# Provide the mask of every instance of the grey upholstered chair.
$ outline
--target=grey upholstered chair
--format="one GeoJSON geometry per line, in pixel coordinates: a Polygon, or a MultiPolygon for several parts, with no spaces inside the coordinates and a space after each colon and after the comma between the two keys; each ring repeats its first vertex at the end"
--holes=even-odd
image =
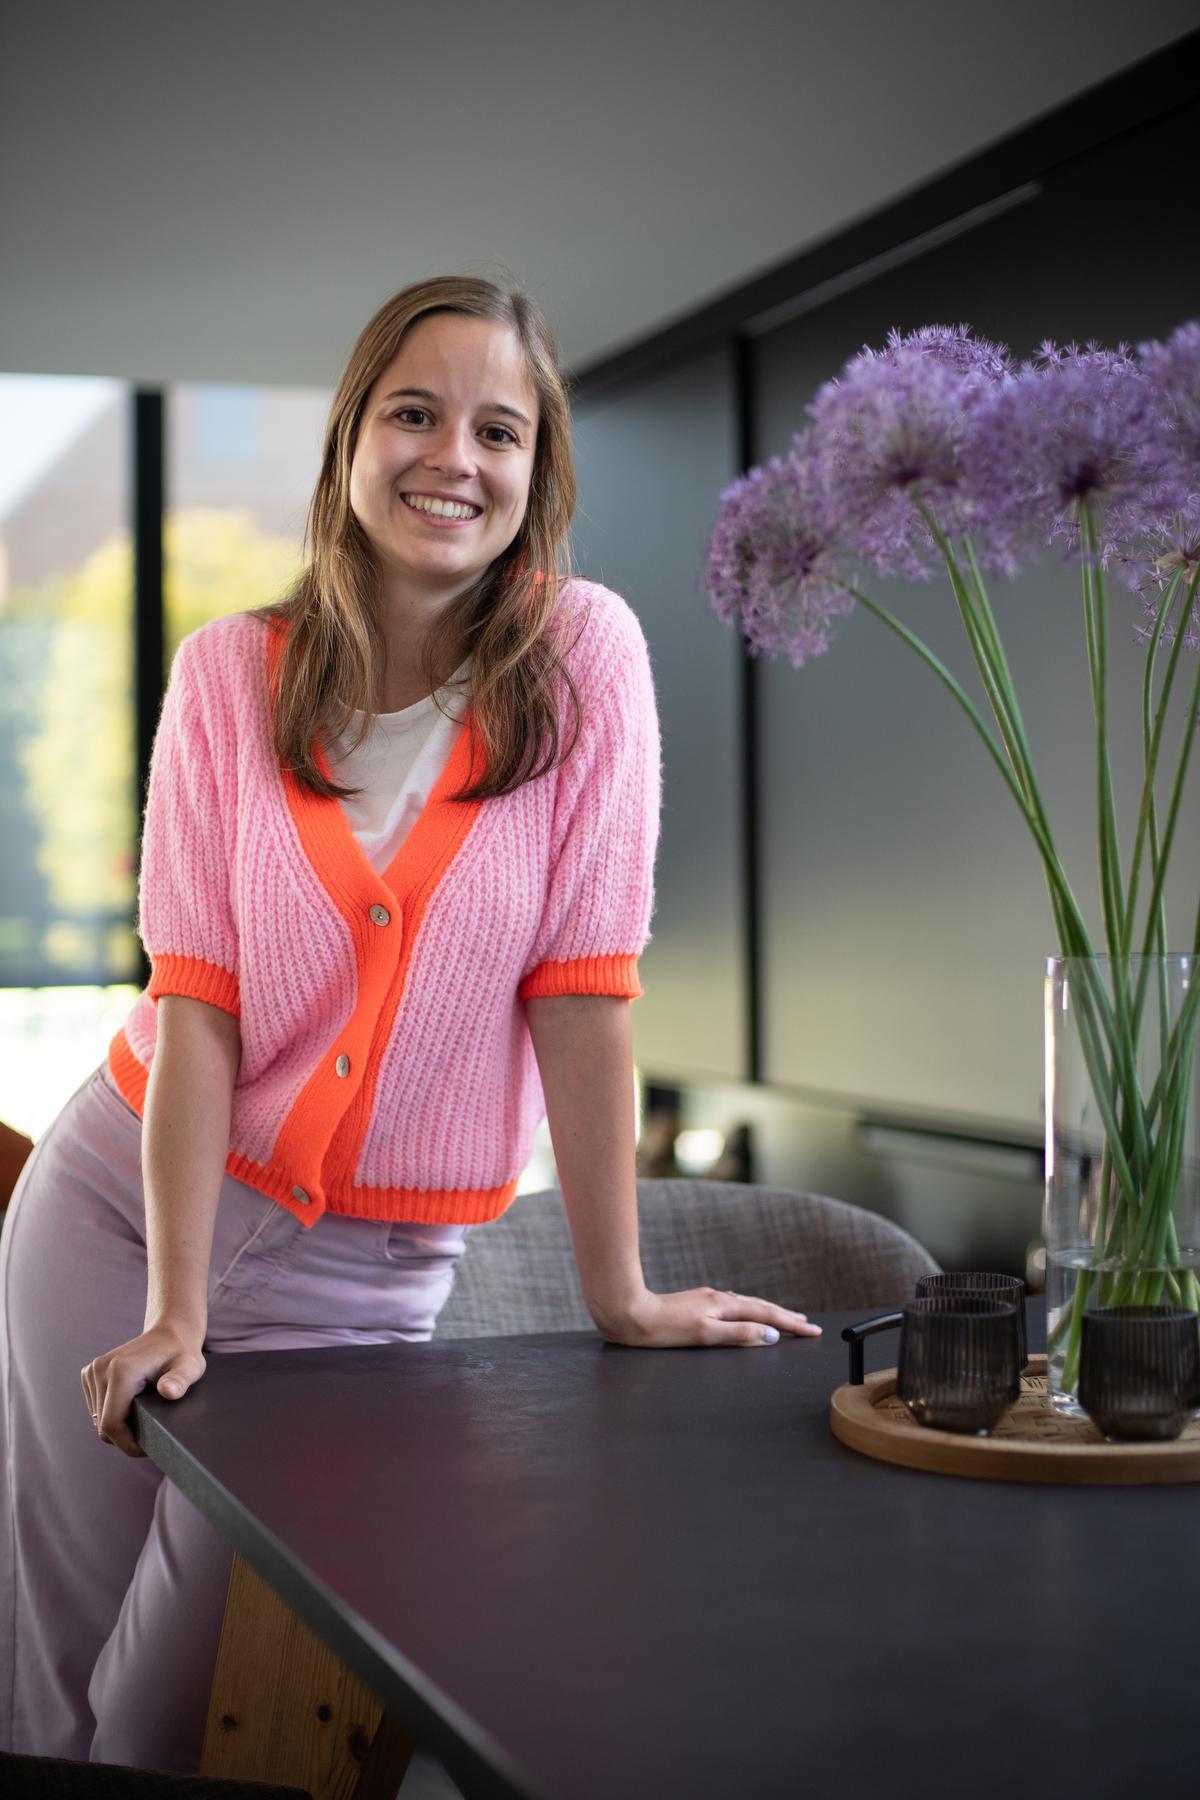
{"type": "MultiPolygon", "coordinates": [[[[939,1265],[911,1236],[879,1215],[827,1197],[753,1185],[686,1179],[642,1179],[637,1182],[640,1246],[647,1283],[654,1292],[671,1292],[706,1285],[758,1296],[802,1312],[887,1308],[911,1296],[917,1277],[939,1265]]],[[[447,1338],[595,1329],[581,1294],[561,1192],[552,1190],[518,1196],[500,1218],[470,1231],[453,1292],[438,1317],[434,1336],[447,1338]]]]}

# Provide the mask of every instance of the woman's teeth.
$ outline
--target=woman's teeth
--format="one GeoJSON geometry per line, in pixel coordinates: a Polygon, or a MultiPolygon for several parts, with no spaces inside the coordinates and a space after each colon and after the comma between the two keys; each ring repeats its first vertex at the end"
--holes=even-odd
{"type": "Polygon", "coordinates": [[[442,517],[464,519],[476,517],[482,509],[459,503],[452,503],[420,496],[411,496],[406,494],[401,496],[405,503],[413,509],[442,517]]]}

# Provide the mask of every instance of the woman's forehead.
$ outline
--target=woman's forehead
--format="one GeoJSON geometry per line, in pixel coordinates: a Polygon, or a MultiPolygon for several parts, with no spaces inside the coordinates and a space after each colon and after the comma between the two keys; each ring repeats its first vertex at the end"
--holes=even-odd
{"type": "Polygon", "coordinates": [[[436,315],[417,321],[405,335],[394,356],[379,375],[376,386],[381,393],[393,387],[421,387],[442,397],[452,389],[482,384],[489,389],[481,400],[526,406],[537,398],[521,343],[514,327],[503,322],[456,315],[436,315]]]}

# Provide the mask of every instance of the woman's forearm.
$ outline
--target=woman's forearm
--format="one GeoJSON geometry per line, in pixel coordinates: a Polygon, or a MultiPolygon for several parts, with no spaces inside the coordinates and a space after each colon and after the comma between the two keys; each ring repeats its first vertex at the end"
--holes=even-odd
{"type": "Polygon", "coordinates": [[[163,996],[158,1002],[158,1035],[147,1091],[142,1134],[142,1170],[145,1195],[148,1278],[145,1330],[167,1322],[201,1340],[207,1325],[207,1288],[216,1212],[228,1153],[233,1089],[241,1054],[239,1020],[209,1004],[180,996],[163,996]]]}
{"type": "Polygon", "coordinates": [[[646,1293],[638,1245],[636,1170],[636,1123],[630,1003],[627,999],[590,996],[543,996],[526,1002],[529,1028],[539,1066],[560,1187],[563,1193],[584,1299],[596,1323],[601,1326],[629,1315],[646,1293]]]}

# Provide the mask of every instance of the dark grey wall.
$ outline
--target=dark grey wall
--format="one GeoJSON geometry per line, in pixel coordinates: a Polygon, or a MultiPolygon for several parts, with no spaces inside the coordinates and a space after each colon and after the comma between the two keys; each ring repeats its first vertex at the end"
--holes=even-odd
{"type": "Polygon", "coordinates": [[[573,550],[580,572],[622,593],[639,616],[646,633],[658,696],[663,743],[664,797],[652,939],[641,962],[645,995],[634,1010],[637,1061],[650,1073],[659,1067],[676,1075],[739,1078],[745,1073],[746,976],[743,954],[741,807],[742,739],[738,708],[740,642],[708,609],[699,589],[702,543],[712,523],[714,498],[737,474],[733,368],[729,348],[722,345],[663,368],[653,379],[576,408],[576,446],[580,499],[573,530],[573,550]]]}
{"type": "MultiPolygon", "coordinates": [[[[1042,959],[1057,948],[1036,850],[1000,777],[949,696],[895,637],[863,611],[846,621],[831,652],[797,672],[781,660],[765,670],[762,796],[765,1078],[875,1103],[1038,1127],[1042,1100],[1042,959]]],[[[1194,257],[1200,202],[1185,173],[1194,161],[1200,104],[1046,176],[1041,196],[759,340],[754,357],[755,403],[763,434],[756,458],[784,452],[814,390],[864,343],[882,344],[889,327],[963,321],[1028,356],[1045,336],[1112,343],[1163,334],[1198,311],[1194,257]]],[[[1048,554],[1041,569],[991,588],[1066,870],[1101,947],[1095,857],[1094,736],[1084,653],[1079,574],[1048,554]]],[[[1110,696],[1122,847],[1128,855],[1140,792],[1142,652],[1132,640],[1138,600],[1113,580],[1110,696]]],[[[876,582],[873,591],[917,630],[983,701],[946,579],[916,586],[876,582]]],[[[1200,770],[1194,773],[1176,848],[1168,904],[1172,948],[1190,948],[1200,876],[1200,770]]]]}

